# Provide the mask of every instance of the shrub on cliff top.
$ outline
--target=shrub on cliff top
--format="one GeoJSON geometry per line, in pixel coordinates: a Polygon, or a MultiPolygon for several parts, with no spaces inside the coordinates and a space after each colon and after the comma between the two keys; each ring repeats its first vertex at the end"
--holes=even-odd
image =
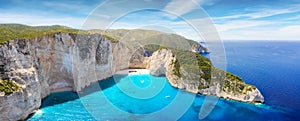
{"type": "MultiPolygon", "coordinates": [[[[194,73],[198,71],[199,71],[200,76],[199,80],[200,82],[202,78],[203,79],[209,84],[212,80],[212,76],[219,79],[224,81],[223,84],[223,88],[228,88],[229,91],[238,92],[244,91],[244,87],[247,87],[247,84],[239,77],[233,74],[214,67],[210,60],[207,58],[197,53],[189,51],[184,50],[180,50],[172,48],[162,47],[163,48],[171,49],[176,58],[176,62],[172,62],[171,64],[173,64],[175,68],[172,72],[179,77],[182,77],[182,74],[180,74],[180,67],[183,67],[187,73],[194,73]],[[225,77],[225,80],[221,79],[225,77]],[[214,74],[211,73],[213,72],[214,74]]],[[[209,87],[209,85],[204,85],[200,84],[198,88],[199,89],[204,89],[209,87]]],[[[247,90],[253,90],[253,88],[249,89],[247,90]]]]}
{"type": "Polygon", "coordinates": [[[9,95],[13,93],[13,92],[20,91],[21,91],[21,87],[19,86],[14,82],[10,80],[6,79],[3,79],[5,80],[0,79],[0,92],[4,92],[6,94],[4,95],[9,95]]]}
{"type": "MultiPolygon", "coordinates": [[[[51,26],[34,26],[36,27],[19,24],[0,24],[0,45],[9,40],[24,38],[33,38],[41,36],[49,35],[54,34],[60,32],[64,33],[81,34],[86,34],[90,33],[90,31],[80,30],[71,28],[64,26],[55,25],[51,26]]],[[[107,35],[104,33],[99,33],[101,34],[112,42],[117,42],[119,41],[115,38],[109,35],[107,35]]]]}

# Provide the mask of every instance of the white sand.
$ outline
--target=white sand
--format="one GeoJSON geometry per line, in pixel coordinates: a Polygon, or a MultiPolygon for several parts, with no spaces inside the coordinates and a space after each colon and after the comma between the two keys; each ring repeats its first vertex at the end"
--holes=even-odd
{"type": "Polygon", "coordinates": [[[68,91],[72,91],[72,88],[70,87],[63,87],[65,88],[60,88],[52,90],[51,89],[51,93],[58,92],[68,91]]]}
{"type": "Polygon", "coordinates": [[[145,69],[125,69],[127,70],[122,70],[115,73],[116,74],[149,74],[149,70],[145,69]]]}
{"type": "MultiPolygon", "coordinates": [[[[124,69],[126,70],[122,70],[115,73],[116,74],[149,74],[149,70],[145,69],[124,69]]],[[[60,88],[52,90],[51,89],[51,93],[58,92],[68,91],[72,91],[72,88],[70,87],[62,87],[64,88],[60,88]]]]}

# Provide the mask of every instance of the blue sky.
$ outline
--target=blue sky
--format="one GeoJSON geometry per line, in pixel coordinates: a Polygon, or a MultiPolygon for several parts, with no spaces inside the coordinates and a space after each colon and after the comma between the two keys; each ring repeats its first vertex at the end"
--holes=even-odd
{"type": "Polygon", "coordinates": [[[63,2],[58,0],[26,0],[1,0],[0,5],[0,23],[18,23],[35,26],[42,25],[63,25],[80,29],[106,29],[104,28],[115,29],[123,28],[132,29],[137,28],[156,29],[169,32],[173,32],[195,40],[202,40],[198,33],[210,34],[213,30],[206,25],[212,24],[215,28],[222,40],[300,40],[300,7],[300,0],[105,0],[89,0],[85,1],[81,0],[64,0],[63,2]],[[200,31],[195,31],[195,26],[201,26],[200,31]],[[132,8],[138,8],[138,12],[137,10],[132,8]],[[211,19],[212,23],[209,22],[211,19]]]}

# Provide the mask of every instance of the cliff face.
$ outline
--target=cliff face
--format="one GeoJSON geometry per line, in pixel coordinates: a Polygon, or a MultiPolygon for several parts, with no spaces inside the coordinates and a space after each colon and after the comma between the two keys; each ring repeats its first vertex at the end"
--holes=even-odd
{"type": "Polygon", "coordinates": [[[202,54],[206,54],[210,52],[209,51],[208,48],[203,47],[200,43],[196,43],[192,45],[191,51],[194,52],[202,54]]]}
{"type": "Polygon", "coordinates": [[[22,89],[22,91],[13,93],[9,95],[0,95],[0,120],[16,120],[25,119],[31,113],[38,109],[41,104],[41,99],[47,96],[54,91],[59,91],[67,89],[78,92],[93,83],[111,76],[117,71],[131,67],[137,68],[148,68],[151,74],[157,76],[166,76],[172,86],[194,93],[200,93],[208,95],[215,95],[221,97],[250,102],[263,102],[263,98],[259,91],[253,86],[242,83],[238,86],[231,80],[226,81],[225,86],[220,86],[220,83],[215,83],[211,87],[204,77],[206,74],[204,70],[198,70],[200,74],[181,66],[175,66],[179,64],[175,54],[170,50],[166,49],[162,49],[155,52],[149,57],[143,57],[144,51],[138,49],[133,53],[122,42],[112,43],[99,34],[87,35],[80,35],[64,33],[58,33],[56,34],[39,37],[32,39],[21,39],[11,40],[0,46],[0,78],[15,81],[22,89]],[[233,89],[230,85],[240,87],[240,90],[233,89]]]}
{"type": "Polygon", "coordinates": [[[152,75],[158,75],[156,76],[165,75],[172,86],[176,87],[183,90],[194,93],[198,93],[206,95],[214,95],[220,97],[246,102],[256,103],[259,102],[261,103],[264,102],[264,98],[256,87],[252,85],[247,84],[241,80],[237,79],[238,77],[220,70],[214,68],[213,77],[211,81],[213,81],[211,85],[204,76],[205,70],[200,68],[199,70],[190,70],[182,66],[178,66],[186,63],[180,63],[176,57],[172,50],[166,49],[161,49],[161,50],[154,52],[150,58],[148,67],[152,75]],[[226,77],[221,81],[216,81],[213,79],[221,78],[221,76],[217,77],[222,74],[226,77]]]}
{"type": "Polygon", "coordinates": [[[122,59],[128,58],[126,47],[120,43],[113,43],[98,34],[90,35],[78,35],[62,33],[52,35],[40,37],[28,40],[22,39],[13,40],[9,41],[0,47],[0,67],[3,72],[0,76],[1,78],[13,80],[22,88],[22,92],[16,92],[10,95],[0,97],[0,120],[17,120],[26,118],[31,113],[40,107],[42,98],[46,97],[52,91],[64,89],[70,89],[77,92],[82,90],[85,87],[93,83],[111,76],[116,71],[128,67],[128,63],[122,59]]]}

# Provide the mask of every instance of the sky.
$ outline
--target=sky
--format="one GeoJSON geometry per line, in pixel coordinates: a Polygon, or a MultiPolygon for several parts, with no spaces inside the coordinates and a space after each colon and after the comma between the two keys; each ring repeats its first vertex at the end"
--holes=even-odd
{"type": "Polygon", "coordinates": [[[166,32],[173,32],[194,40],[216,39],[218,37],[223,40],[300,40],[300,0],[90,0],[86,1],[82,0],[65,0],[63,1],[57,0],[0,0],[0,23],[17,23],[34,26],[45,25],[62,25],[79,29],[134,29],[138,28],[147,29],[154,29],[166,32]]]}

